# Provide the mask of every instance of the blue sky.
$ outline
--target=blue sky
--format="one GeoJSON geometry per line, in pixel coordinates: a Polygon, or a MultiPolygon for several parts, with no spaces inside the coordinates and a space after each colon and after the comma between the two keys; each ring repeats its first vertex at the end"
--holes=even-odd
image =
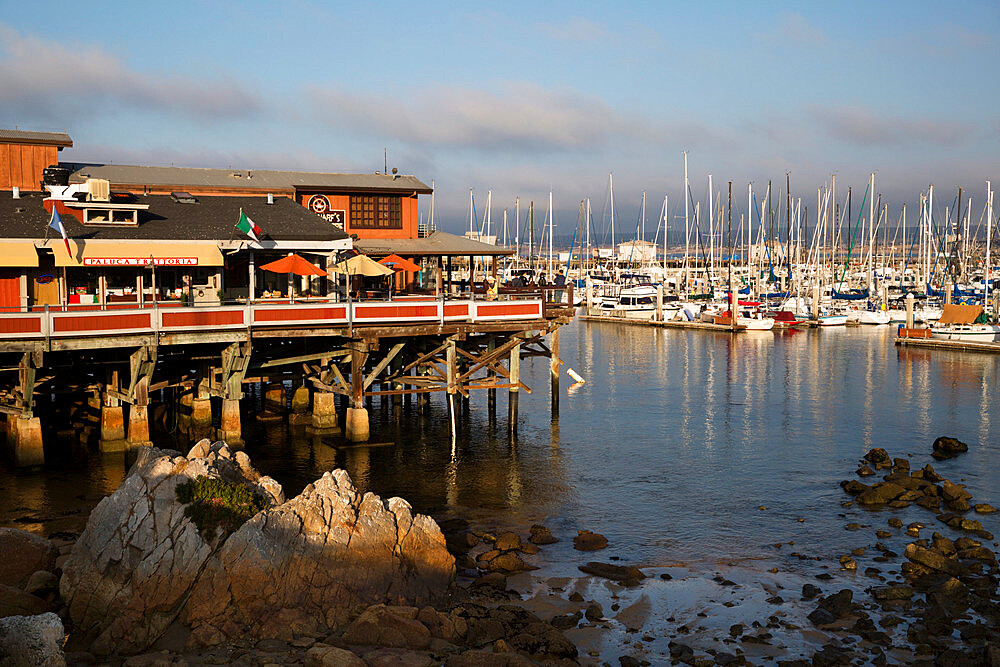
{"type": "Polygon", "coordinates": [[[652,219],[665,193],[670,195],[672,214],[680,210],[682,151],[688,151],[694,196],[707,201],[707,173],[723,188],[729,179],[738,193],[791,175],[793,192],[814,208],[817,188],[836,172],[839,186],[863,187],[871,171],[890,206],[913,201],[929,182],[949,201],[960,184],[981,204],[987,178],[1000,181],[1000,94],[992,77],[1000,50],[1000,5],[989,2],[812,3],[808,2],[618,3],[340,3],[207,1],[143,4],[121,2],[8,4],[0,14],[0,126],[69,131],[76,145],[63,159],[194,166],[347,171],[380,171],[385,147],[390,165],[436,185],[438,222],[449,230],[462,228],[471,186],[480,212],[492,187],[495,221],[516,196],[541,204],[553,189],[558,225],[572,229],[580,199],[589,196],[598,217],[607,196],[608,172],[614,172],[619,217],[634,223],[641,190],[648,191],[652,219]]]}

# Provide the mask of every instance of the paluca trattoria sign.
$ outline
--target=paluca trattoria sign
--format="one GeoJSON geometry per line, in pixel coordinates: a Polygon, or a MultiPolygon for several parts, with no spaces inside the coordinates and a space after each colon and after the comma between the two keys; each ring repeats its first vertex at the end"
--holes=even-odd
{"type": "Polygon", "coordinates": [[[82,265],[87,266],[101,266],[122,267],[145,266],[197,266],[199,262],[197,257],[87,257],[82,260],[82,265]]]}

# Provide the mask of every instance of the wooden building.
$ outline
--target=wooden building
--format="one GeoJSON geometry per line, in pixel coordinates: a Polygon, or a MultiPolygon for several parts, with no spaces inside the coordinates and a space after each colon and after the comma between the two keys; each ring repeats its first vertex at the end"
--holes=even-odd
{"type": "Polygon", "coordinates": [[[361,238],[418,238],[418,196],[431,194],[432,190],[415,176],[395,174],[355,174],[241,169],[211,169],[147,166],[66,163],[71,170],[69,183],[83,183],[92,178],[108,180],[112,190],[124,190],[146,194],[166,194],[181,191],[197,196],[280,196],[290,198],[349,234],[361,238]]]}
{"type": "Polygon", "coordinates": [[[48,167],[58,165],[60,150],[74,146],[68,134],[51,132],[39,132],[5,129],[0,128],[0,191],[9,191],[15,188],[25,191],[42,191],[41,181],[44,170],[48,167]]]}

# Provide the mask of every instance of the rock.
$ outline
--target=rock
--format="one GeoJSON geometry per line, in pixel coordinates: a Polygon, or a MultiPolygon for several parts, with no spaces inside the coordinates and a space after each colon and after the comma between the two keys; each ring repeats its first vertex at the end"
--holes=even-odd
{"type": "Polygon", "coordinates": [[[505,592],[507,583],[505,575],[499,572],[492,572],[482,576],[472,582],[471,586],[473,589],[480,588],[489,588],[505,592]]]}
{"type": "Polygon", "coordinates": [[[37,571],[52,571],[55,567],[55,561],[59,554],[56,546],[48,540],[32,533],[14,528],[0,528],[0,562],[3,566],[0,570],[0,585],[23,588],[32,574],[37,571]]]}
{"type": "Polygon", "coordinates": [[[58,591],[59,587],[59,578],[53,573],[48,571],[40,570],[31,575],[24,587],[25,592],[35,595],[44,595],[50,592],[58,591]]]}
{"type": "Polygon", "coordinates": [[[521,538],[517,534],[510,532],[505,532],[498,535],[493,547],[501,552],[508,551],[519,550],[521,547],[521,538]]]}
{"type": "Polygon", "coordinates": [[[456,645],[465,637],[467,630],[467,625],[464,619],[440,612],[429,606],[424,606],[419,612],[416,618],[429,630],[431,637],[445,640],[456,645]]]}
{"type": "Polygon", "coordinates": [[[870,467],[866,465],[862,465],[857,469],[856,474],[863,477],[871,476],[875,475],[875,471],[870,467]]]}
{"type": "Polygon", "coordinates": [[[578,567],[578,569],[585,573],[600,577],[614,580],[627,586],[631,586],[636,585],[645,578],[644,573],[636,567],[632,566],[621,566],[607,563],[595,562],[589,562],[586,564],[578,567]]]}
{"type": "Polygon", "coordinates": [[[557,629],[564,630],[575,628],[583,617],[583,612],[579,611],[556,616],[551,619],[550,624],[557,629]]]}
{"type": "Polygon", "coordinates": [[[910,468],[910,463],[908,459],[900,457],[895,457],[897,458],[893,458],[893,468],[902,471],[908,471],[910,468]]]}
{"type": "Polygon", "coordinates": [[[905,585],[889,585],[872,589],[872,594],[874,598],[881,601],[890,600],[898,600],[909,599],[913,596],[914,592],[912,587],[905,585]]]}
{"type": "Polygon", "coordinates": [[[476,535],[469,531],[461,531],[461,532],[449,534],[446,538],[446,544],[448,549],[453,552],[460,553],[465,553],[480,543],[480,539],[476,535]]]}
{"type": "Polygon", "coordinates": [[[491,571],[505,573],[512,573],[532,569],[527,565],[524,562],[518,554],[514,552],[504,552],[489,560],[488,567],[491,571]]]}
{"type": "Polygon", "coordinates": [[[559,541],[558,539],[554,537],[547,527],[535,524],[537,525],[531,525],[529,541],[536,545],[546,545],[555,543],[559,541]]]}
{"type": "Polygon", "coordinates": [[[968,451],[968,446],[964,443],[954,438],[942,436],[936,439],[932,446],[932,456],[936,459],[941,460],[951,458],[968,451]]]}
{"type": "Polygon", "coordinates": [[[985,514],[991,514],[997,512],[996,508],[989,504],[984,503],[980,503],[973,506],[976,513],[985,514]]]}
{"type": "Polygon", "coordinates": [[[371,667],[429,667],[436,664],[429,654],[394,648],[380,648],[365,654],[364,663],[371,667]]]}
{"type": "Polygon", "coordinates": [[[811,599],[816,597],[822,593],[821,589],[816,586],[812,584],[807,583],[802,586],[802,599],[811,599]]]}
{"type": "Polygon", "coordinates": [[[907,559],[932,570],[936,570],[953,575],[961,574],[964,570],[959,563],[940,554],[911,543],[907,546],[904,554],[907,559]]]}
{"type": "Polygon", "coordinates": [[[66,565],[60,587],[81,646],[98,655],[146,651],[173,622],[191,631],[191,646],[216,644],[232,639],[276,638],[288,641],[299,635],[322,636],[347,624],[358,609],[382,602],[423,605],[443,599],[454,573],[454,564],[439,528],[429,517],[413,514],[405,500],[358,493],[344,470],[329,472],[286,503],[279,485],[231,456],[223,443],[214,443],[206,456],[190,459],[147,448],[118,489],[95,508],[66,565]],[[176,486],[202,475],[249,487],[270,505],[234,530],[206,541],[177,499],[176,486]]]}
{"type": "Polygon", "coordinates": [[[870,490],[871,487],[856,480],[843,480],[840,484],[845,492],[852,495],[858,495],[866,491],[870,490]]]}
{"type": "Polygon", "coordinates": [[[317,644],[305,652],[304,663],[305,667],[367,667],[367,663],[359,657],[350,651],[325,644],[317,644]]]}
{"type": "Polygon", "coordinates": [[[586,530],[581,530],[573,540],[574,548],[581,551],[590,551],[599,550],[607,547],[608,541],[603,535],[586,530]]]}
{"type": "Polygon", "coordinates": [[[445,663],[446,667],[528,667],[538,664],[528,658],[516,653],[495,653],[479,650],[468,650],[458,655],[449,656],[445,663]]]}
{"type": "Polygon", "coordinates": [[[745,628],[742,624],[735,624],[729,627],[729,633],[731,637],[736,638],[740,637],[743,633],[745,628]]]}
{"type": "Polygon", "coordinates": [[[883,482],[873,486],[868,490],[858,495],[856,501],[862,505],[875,505],[888,503],[898,498],[907,491],[904,487],[894,482],[883,482]]]}
{"type": "Polygon", "coordinates": [[[948,503],[960,500],[967,500],[972,498],[972,494],[965,489],[964,487],[946,480],[945,479],[941,487],[941,495],[948,503]]]}
{"type": "Polygon", "coordinates": [[[420,621],[395,614],[383,604],[371,606],[351,623],[344,632],[342,639],[346,644],[352,645],[418,649],[427,649],[430,645],[431,634],[427,627],[420,621]]]}
{"type": "Polygon", "coordinates": [[[52,611],[52,607],[44,600],[12,586],[0,585],[0,617],[13,616],[33,616],[52,611]]]}
{"type": "Polygon", "coordinates": [[[65,638],[63,623],[56,614],[50,612],[39,615],[19,615],[0,618],[0,665],[19,665],[45,667],[61,667],[67,664],[62,648],[65,638]]]}
{"type": "Polygon", "coordinates": [[[603,607],[598,602],[593,602],[585,609],[585,617],[590,621],[594,622],[602,620],[604,617],[603,607]]]}
{"type": "Polygon", "coordinates": [[[821,599],[818,605],[818,608],[828,612],[836,618],[840,618],[847,615],[851,609],[852,599],[853,595],[851,589],[844,589],[834,594],[821,599]]]}
{"type": "Polygon", "coordinates": [[[882,448],[873,448],[866,453],[863,458],[874,465],[878,468],[890,466],[892,462],[886,450],[882,448]]]}
{"type": "Polygon", "coordinates": [[[896,528],[901,528],[903,525],[900,519],[896,517],[891,517],[893,518],[888,519],[888,526],[896,528]]]}
{"type": "Polygon", "coordinates": [[[832,614],[826,610],[821,608],[817,608],[806,617],[814,624],[818,626],[830,624],[836,622],[837,618],[832,614]]]}

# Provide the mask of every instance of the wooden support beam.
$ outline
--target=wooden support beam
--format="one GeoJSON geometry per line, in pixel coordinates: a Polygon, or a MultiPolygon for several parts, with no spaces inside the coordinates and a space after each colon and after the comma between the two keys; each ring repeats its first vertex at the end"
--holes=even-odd
{"type": "Polygon", "coordinates": [[[363,389],[367,389],[372,384],[376,378],[389,364],[398,353],[405,347],[405,343],[398,343],[392,347],[390,351],[368,375],[363,384],[363,389]]]}
{"type": "Polygon", "coordinates": [[[345,357],[351,355],[351,350],[342,348],[326,352],[295,356],[271,360],[253,366],[253,370],[255,370],[277,366],[295,364],[295,363],[327,359],[339,357],[345,357]]]}

